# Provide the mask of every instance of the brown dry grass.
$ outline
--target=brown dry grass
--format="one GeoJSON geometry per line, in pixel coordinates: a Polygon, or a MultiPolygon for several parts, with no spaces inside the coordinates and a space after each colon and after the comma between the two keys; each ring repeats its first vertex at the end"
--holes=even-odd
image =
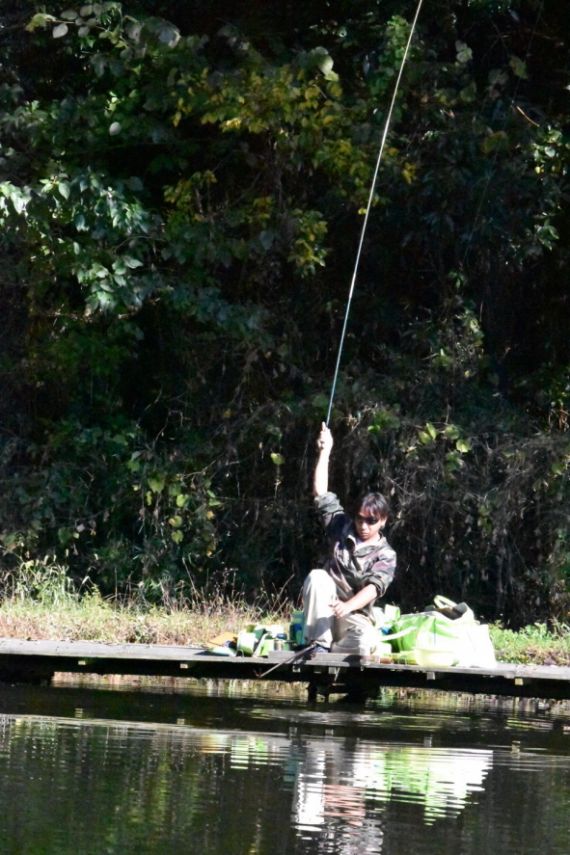
{"type": "Polygon", "coordinates": [[[262,618],[260,609],[242,602],[205,604],[199,608],[179,606],[164,608],[114,604],[95,596],[88,596],[79,601],[46,604],[35,601],[6,600],[0,607],[0,636],[33,640],[87,640],[111,643],[141,643],[175,645],[205,645],[220,632],[225,631],[236,633],[250,623],[260,622],[262,618]]]}
{"type": "MultiPolygon", "coordinates": [[[[199,597],[166,603],[161,608],[134,600],[122,603],[103,599],[96,589],[82,596],[58,584],[35,591],[33,596],[21,590],[4,597],[0,605],[0,637],[35,640],[98,641],[108,643],[145,643],[150,644],[208,646],[214,637],[223,632],[237,633],[250,623],[288,623],[292,605],[279,597],[252,605],[240,595],[229,596],[218,593],[207,598],[199,597]]],[[[563,623],[547,629],[544,624],[534,624],[515,633],[497,624],[491,627],[491,635],[499,661],[570,666],[570,627],[563,623]]]]}

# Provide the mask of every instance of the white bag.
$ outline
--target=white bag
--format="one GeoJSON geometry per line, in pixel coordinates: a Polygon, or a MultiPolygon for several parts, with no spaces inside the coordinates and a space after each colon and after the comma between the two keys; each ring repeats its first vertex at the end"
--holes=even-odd
{"type": "MultiPolygon", "coordinates": [[[[494,668],[497,663],[494,649],[490,636],[488,625],[479,623],[475,618],[473,611],[467,607],[461,616],[451,622],[457,641],[454,647],[456,654],[455,666],[489,668],[494,668]]],[[[445,597],[439,595],[434,598],[435,610],[446,609],[457,609],[457,604],[445,597]]]]}

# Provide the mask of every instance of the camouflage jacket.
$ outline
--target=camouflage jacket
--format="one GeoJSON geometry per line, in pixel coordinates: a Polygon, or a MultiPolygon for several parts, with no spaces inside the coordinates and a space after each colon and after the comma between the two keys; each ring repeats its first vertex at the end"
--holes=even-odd
{"type": "MultiPolygon", "coordinates": [[[[329,547],[329,554],[324,567],[334,581],[339,599],[346,601],[369,584],[375,585],[379,597],[383,596],[394,577],[396,566],[396,554],[383,535],[371,545],[358,540],[352,520],[345,512],[335,493],[328,492],[315,498],[315,505],[323,523],[329,547]]],[[[371,616],[374,601],[361,611],[371,616]]]]}

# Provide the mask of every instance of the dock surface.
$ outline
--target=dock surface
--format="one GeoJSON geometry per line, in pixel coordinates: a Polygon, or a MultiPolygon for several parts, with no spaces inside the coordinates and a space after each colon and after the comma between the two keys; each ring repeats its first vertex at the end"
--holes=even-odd
{"type": "Polygon", "coordinates": [[[489,669],[470,667],[427,667],[378,662],[355,656],[336,654],[320,654],[311,659],[291,661],[293,653],[277,651],[266,657],[229,657],[209,655],[200,647],[139,644],[110,644],[80,641],[34,641],[6,638],[0,640],[0,682],[49,682],[55,673],[110,675],[129,675],[204,679],[300,682],[307,685],[310,697],[348,692],[374,697],[382,687],[404,687],[466,693],[549,699],[570,699],[570,667],[554,666],[537,666],[500,663],[489,669]]]}

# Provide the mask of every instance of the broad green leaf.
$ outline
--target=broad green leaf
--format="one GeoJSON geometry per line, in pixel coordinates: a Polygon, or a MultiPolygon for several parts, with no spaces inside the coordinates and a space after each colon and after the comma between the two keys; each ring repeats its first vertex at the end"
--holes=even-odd
{"type": "Polygon", "coordinates": [[[472,49],[465,43],[461,41],[457,41],[455,45],[457,53],[457,61],[461,64],[467,63],[472,60],[473,54],[472,49]]]}
{"type": "Polygon", "coordinates": [[[459,435],[459,430],[456,425],[450,424],[445,427],[443,431],[444,436],[449,439],[454,440],[458,439],[459,435]]]}
{"type": "Polygon", "coordinates": [[[53,28],[52,33],[53,38],[60,38],[65,36],[68,32],[68,24],[61,23],[53,28]]]}
{"type": "Polygon", "coordinates": [[[150,490],[154,493],[161,493],[165,486],[165,479],[160,476],[156,476],[148,478],[148,483],[150,490]]]}
{"type": "Polygon", "coordinates": [[[273,463],[277,466],[282,466],[285,462],[285,458],[279,453],[273,452],[270,456],[273,463]]]}
{"type": "Polygon", "coordinates": [[[180,40],[180,32],[174,25],[167,22],[161,22],[159,30],[159,41],[171,48],[175,47],[180,40]]]}
{"type": "Polygon", "coordinates": [[[127,24],[126,28],[126,32],[129,38],[133,41],[139,43],[141,35],[143,29],[142,24],[136,21],[132,21],[127,24]]]}
{"type": "Polygon", "coordinates": [[[527,67],[525,62],[516,55],[511,55],[509,62],[509,64],[515,76],[521,79],[528,79],[527,67]]]}
{"type": "Polygon", "coordinates": [[[133,269],[143,266],[143,262],[136,258],[128,256],[124,256],[122,259],[123,262],[128,268],[133,269]]]}
{"type": "Polygon", "coordinates": [[[437,438],[438,432],[434,425],[430,422],[426,422],[426,430],[433,441],[437,438]]]}
{"type": "Polygon", "coordinates": [[[25,211],[29,200],[25,194],[21,192],[19,188],[13,188],[10,197],[11,201],[16,213],[21,214],[25,211]]]}
{"type": "Polygon", "coordinates": [[[334,62],[332,58],[327,54],[321,59],[319,63],[319,67],[324,76],[326,80],[333,81],[338,81],[338,75],[333,70],[334,62]]]}

